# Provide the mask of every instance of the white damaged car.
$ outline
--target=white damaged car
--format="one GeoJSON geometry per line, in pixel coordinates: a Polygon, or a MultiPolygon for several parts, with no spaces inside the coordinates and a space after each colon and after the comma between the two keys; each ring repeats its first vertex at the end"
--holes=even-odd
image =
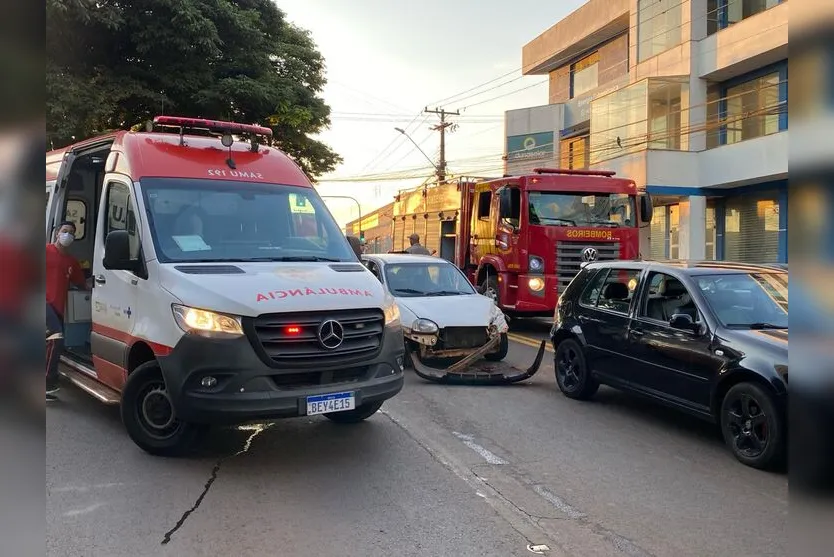
{"type": "Polygon", "coordinates": [[[406,355],[411,354],[411,363],[419,373],[421,366],[431,362],[431,368],[445,361],[455,361],[445,371],[460,370],[478,360],[484,359],[495,362],[503,360],[508,352],[507,321],[504,315],[491,299],[478,293],[459,269],[447,260],[432,256],[401,254],[375,254],[362,256],[363,263],[376,276],[395,299],[398,306],[406,344],[406,355]]]}

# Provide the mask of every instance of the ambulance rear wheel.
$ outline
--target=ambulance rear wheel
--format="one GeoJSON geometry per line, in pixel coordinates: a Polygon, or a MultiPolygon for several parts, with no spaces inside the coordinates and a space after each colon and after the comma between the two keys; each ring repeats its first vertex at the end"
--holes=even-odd
{"type": "Polygon", "coordinates": [[[177,417],[159,365],[155,360],[140,365],[129,375],[122,392],[121,417],[128,434],[135,444],[150,454],[158,456],[173,456],[182,454],[198,432],[198,427],[181,421],[177,417]]]}

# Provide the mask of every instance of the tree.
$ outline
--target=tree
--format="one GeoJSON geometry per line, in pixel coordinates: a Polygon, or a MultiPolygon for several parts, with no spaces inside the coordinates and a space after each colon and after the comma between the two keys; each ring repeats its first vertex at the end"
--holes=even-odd
{"type": "Polygon", "coordinates": [[[325,144],[309,137],[330,125],[330,109],[319,95],[325,84],[325,63],[309,33],[287,21],[283,12],[269,0],[47,0],[47,132],[55,148],[108,130],[128,128],[160,113],[257,123],[273,128],[275,144],[293,157],[313,177],[333,170],[342,159],[325,144]]]}

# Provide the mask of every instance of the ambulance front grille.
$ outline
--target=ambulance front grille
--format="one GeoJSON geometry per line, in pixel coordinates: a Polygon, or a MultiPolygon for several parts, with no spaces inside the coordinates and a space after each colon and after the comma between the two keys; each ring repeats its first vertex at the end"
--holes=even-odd
{"type": "Polygon", "coordinates": [[[326,366],[356,363],[376,356],[380,351],[384,326],[384,314],[378,309],[328,311],[318,312],[267,314],[255,318],[247,328],[256,341],[256,347],[268,361],[290,367],[326,366]],[[343,332],[343,341],[334,349],[326,348],[320,340],[318,334],[320,326],[328,320],[334,320],[340,325],[343,332]]]}

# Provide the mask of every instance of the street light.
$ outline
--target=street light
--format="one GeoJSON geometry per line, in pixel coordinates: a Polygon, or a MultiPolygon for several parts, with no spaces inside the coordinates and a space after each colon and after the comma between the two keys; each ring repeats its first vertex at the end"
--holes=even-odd
{"type": "Polygon", "coordinates": [[[356,205],[358,210],[358,221],[359,233],[360,241],[364,240],[362,230],[362,219],[361,206],[359,202],[356,198],[350,196],[332,195],[330,196],[321,196],[323,200],[328,198],[333,199],[344,199],[353,201],[356,205]]]}
{"type": "Polygon", "coordinates": [[[434,162],[431,159],[420,147],[405,131],[404,129],[398,127],[394,127],[395,131],[399,132],[404,136],[410,141],[412,142],[417,149],[430,163],[435,169],[438,173],[441,171],[438,165],[434,162]]]}

